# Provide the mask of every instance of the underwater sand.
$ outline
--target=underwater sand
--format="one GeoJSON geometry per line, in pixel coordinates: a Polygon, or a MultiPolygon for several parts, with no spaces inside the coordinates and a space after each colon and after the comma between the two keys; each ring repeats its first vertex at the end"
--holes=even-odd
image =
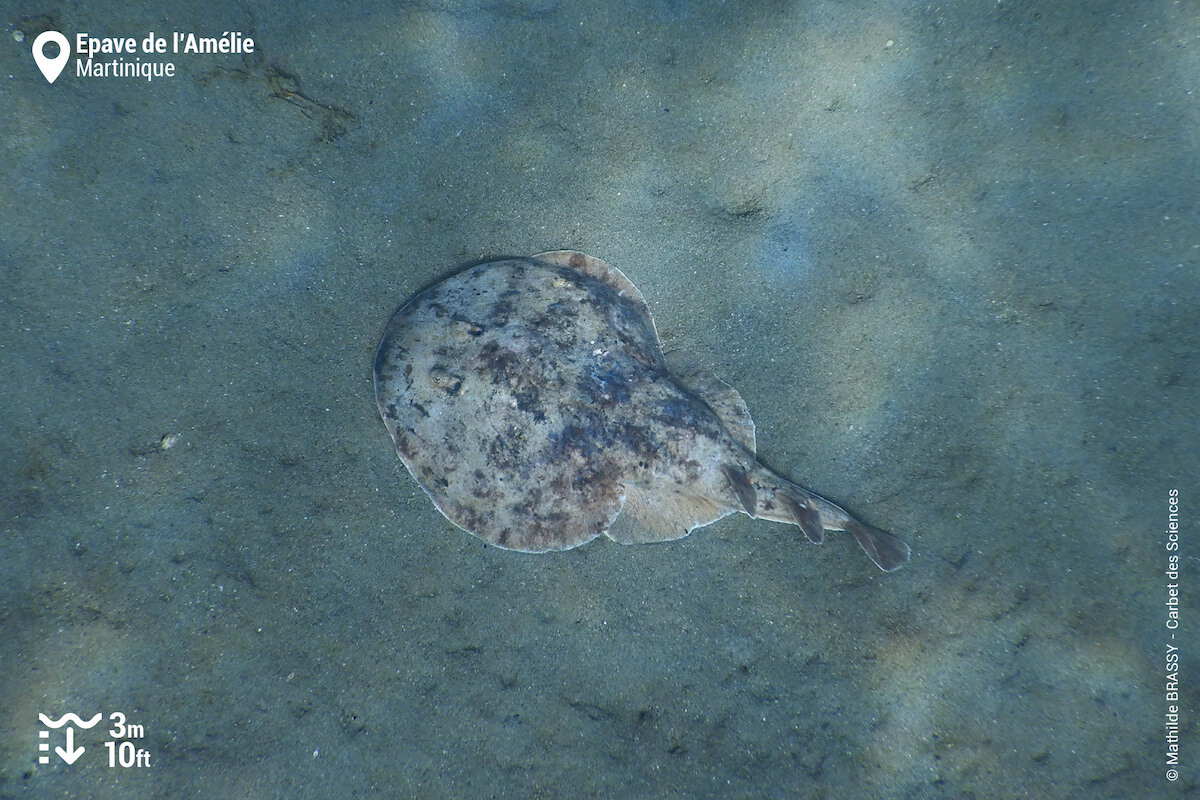
{"type": "Polygon", "coordinates": [[[534,3],[164,4],[140,10],[64,9],[47,18],[6,17],[0,191],[2,442],[0,457],[0,797],[1118,798],[1184,795],[1197,789],[1197,681],[1183,680],[1180,778],[1166,780],[1167,500],[1178,489],[1182,524],[1182,676],[1197,672],[1196,421],[1200,237],[1196,87],[1200,21],[1180,4],[873,3],[534,3]],[[762,461],[913,545],[911,563],[885,576],[844,536],[814,548],[793,528],[733,516],[675,543],[631,548],[601,541],[553,557],[490,549],[445,521],[401,465],[373,404],[371,358],[389,316],[413,293],[474,260],[559,248],[582,249],[621,269],[645,294],[667,349],[685,348],[740,391],[755,418],[762,461]],[[257,53],[177,56],[172,79],[83,79],[70,68],[49,86],[29,57],[33,35],[52,27],[109,36],[238,30],[256,39],[257,53]],[[75,764],[39,763],[40,714],[106,714],[104,725],[76,733],[86,752],[75,764]],[[151,767],[108,767],[110,713],[142,726],[151,767]]]}

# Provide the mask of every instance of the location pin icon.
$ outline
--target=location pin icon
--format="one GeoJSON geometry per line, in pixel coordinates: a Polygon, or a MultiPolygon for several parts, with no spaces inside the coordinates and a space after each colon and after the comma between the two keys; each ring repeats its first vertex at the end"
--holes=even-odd
{"type": "Polygon", "coordinates": [[[70,49],[68,40],[63,34],[52,30],[47,30],[36,37],[33,46],[33,56],[38,67],[48,82],[52,84],[62,72],[70,57],[70,49]],[[42,50],[49,41],[57,44],[59,49],[58,55],[52,58],[47,58],[42,50]]]}

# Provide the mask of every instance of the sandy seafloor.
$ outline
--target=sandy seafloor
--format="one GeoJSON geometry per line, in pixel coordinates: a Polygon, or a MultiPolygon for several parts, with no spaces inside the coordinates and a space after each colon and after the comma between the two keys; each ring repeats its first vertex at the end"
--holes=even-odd
{"type": "Polygon", "coordinates": [[[1200,782],[1197,364],[1200,335],[1200,11],[1194,2],[650,2],[619,5],[585,0],[275,4],[214,2],[6,4],[0,48],[0,415],[0,798],[1146,798],[1195,796],[1200,782]],[[795,528],[733,516],[674,544],[626,548],[603,539],[565,554],[533,556],[492,549],[448,524],[402,467],[375,410],[372,355],[388,316],[416,290],[475,260],[576,247],[620,267],[645,293],[667,348],[696,355],[741,391],[756,418],[763,461],[911,542],[912,562],[885,576],[843,535],[809,546],[795,528]],[[255,55],[170,55],[178,74],[157,80],[78,78],[73,63],[52,87],[33,67],[30,41],[46,27],[107,36],[238,31],[256,40],[255,55]],[[1168,494],[1180,492],[1182,595],[1179,775],[1167,780],[1168,494]],[[88,749],[74,764],[38,764],[39,713],[106,717],[75,740],[88,749]],[[143,726],[151,767],[107,766],[111,713],[143,726]]]}

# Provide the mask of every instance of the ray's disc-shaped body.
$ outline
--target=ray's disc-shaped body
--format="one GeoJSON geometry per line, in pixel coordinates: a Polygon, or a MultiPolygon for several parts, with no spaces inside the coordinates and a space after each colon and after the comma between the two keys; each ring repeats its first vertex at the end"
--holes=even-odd
{"type": "Polygon", "coordinates": [[[638,289],[618,270],[581,252],[555,251],[528,258],[503,259],[473,266],[417,294],[391,318],[375,359],[375,388],[378,407],[405,466],[451,522],[498,547],[533,552],[569,549],[604,534],[621,543],[670,541],[737,510],[753,517],[797,524],[811,542],[821,542],[825,530],[850,532],[876,564],[890,572],[908,559],[908,547],[899,539],[857,521],[838,506],[776,475],[756,460],[753,422],[738,393],[717,379],[697,373],[672,375],[665,361],[650,312],[638,289]]]}

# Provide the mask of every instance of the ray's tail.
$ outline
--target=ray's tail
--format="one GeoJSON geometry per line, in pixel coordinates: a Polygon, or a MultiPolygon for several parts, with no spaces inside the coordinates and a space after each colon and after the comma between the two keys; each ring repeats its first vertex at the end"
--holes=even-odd
{"type": "Polygon", "coordinates": [[[882,571],[889,572],[896,570],[910,558],[910,547],[897,537],[859,521],[835,504],[803,488],[782,479],[763,466],[750,472],[729,468],[726,474],[744,511],[751,517],[796,524],[811,543],[820,544],[823,540],[825,531],[845,531],[853,536],[863,550],[882,571]]]}
{"type": "Polygon", "coordinates": [[[855,539],[861,548],[882,571],[889,572],[896,570],[909,559],[910,547],[897,537],[857,520],[835,504],[796,485],[783,485],[773,493],[790,518],[803,532],[808,540],[814,543],[821,543],[824,530],[849,532],[855,539]]]}

